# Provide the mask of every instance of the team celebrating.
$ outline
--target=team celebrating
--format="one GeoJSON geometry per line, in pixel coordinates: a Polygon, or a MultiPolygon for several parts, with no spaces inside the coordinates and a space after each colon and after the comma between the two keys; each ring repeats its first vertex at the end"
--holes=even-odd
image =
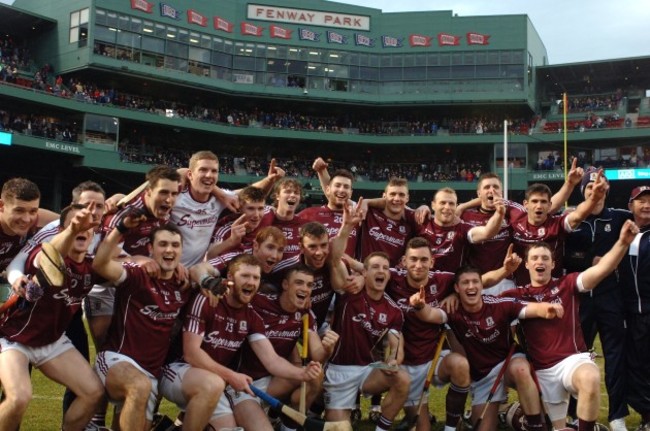
{"type": "Polygon", "coordinates": [[[225,190],[218,186],[219,160],[212,151],[200,151],[192,155],[187,170],[158,166],[148,172],[145,183],[130,194],[107,197],[99,184],[87,180],[73,189],[71,202],[59,215],[39,207],[39,188],[28,179],[14,178],[3,183],[0,199],[0,268],[13,288],[10,298],[0,307],[0,431],[18,430],[32,398],[31,367],[38,367],[46,377],[65,386],[61,430],[105,430],[108,402],[116,407],[111,429],[126,431],[158,429],[211,430],[240,427],[246,430],[351,429],[360,396],[374,396],[376,430],[400,429],[430,431],[429,389],[446,387],[444,431],[473,427],[479,431],[496,430],[500,416],[516,430],[549,431],[573,427],[580,431],[600,430],[601,373],[591,350],[597,333],[600,337],[605,360],[604,377],[609,403],[608,420],[613,431],[625,431],[629,405],[641,415],[640,431],[650,431],[650,185],[632,189],[627,210],[606,207],[609,185],[601,169],[577,167],[575,159],[563,187],[554,194],[544,183],[528,186],[523,204],[505,200],[499,176],[485,172],[477,181],[477,199],[459,205],[453,188],[437,189],[430,207],[410,208],[408,182],[399,178],[390,178],[380,198],[352,200],[353,175],[344,169],[329,173],[327,163],[319,157],[313,164],[328,202],[298,212],[303,195],[302,184],[271,162],[267,177],[239,190],[225,190]],[[157,410],[163,397],[181,411],[173,427],[163,428],[157,410]],[[571,211],[559,212],[576,186],[585,199],[571,211]],[[84,316],[97,352],[91,365],[84,316]],[[516,401],[507,407],[508,387],[517,392],[516,401]],[[464,417],[468,395],[471,401],[470,418],[464,417]],[[403,410],[403,422],[392,424],[403,410]]]}

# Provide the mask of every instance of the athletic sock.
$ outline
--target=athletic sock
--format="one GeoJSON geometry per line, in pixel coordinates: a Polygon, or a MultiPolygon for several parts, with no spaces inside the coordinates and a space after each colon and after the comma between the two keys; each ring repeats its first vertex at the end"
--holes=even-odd
{"type": "Polygon", "coordinates": [[[547,431],[544,423],[540,414],[533,415],[525,415],[526,423],[526,429],[530,431],[547,431]]]}
{"type": "Polygon", "coordinates": [[[469,390],[469,387],[459,387],[451,383],[449,386],[446,398],[446,420],[445,425],[449,427],[456,428],[462,416],[466,402],[469,390]]]}
{"type": "Polygon", "coordinates": [[[387,419],[382,415],[381,415],[377,424],[376,429],[375,431],[385,431],[390,429],[392,424],[392,421],[387,419]]]}
{"type": "Polygon", "coordinates": [[[594,431],[595,429],[595,421],[587,421],[580,418],[578,418],[578,431],[594,431]]]}
{"type": "Polygon", "coordinates": [[[105,413],[103,414],[97,413],[92,417],[91,422],[94,424],[100,426],[105,426],[105,413]]]}

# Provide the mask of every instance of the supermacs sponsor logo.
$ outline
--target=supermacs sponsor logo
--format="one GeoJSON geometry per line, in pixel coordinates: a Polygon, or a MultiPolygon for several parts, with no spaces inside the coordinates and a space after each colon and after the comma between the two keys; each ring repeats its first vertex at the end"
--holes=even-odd
{"type": "Polygon", "coordinates": [[[372,322],[369,321],[365,313],[360,313],[352,317],[352,321],[359,324],[363,328],[373,336],[378,337],[383,335],[386,329],[380,328],[376,329],[372,326],[372,322]]]}
{"type": "Polygon", "coordinates": [[[369,230],[369,235],[377,241],[388,243],[392,245],[403,246],[404,244],[404,238],[398,238],[385,234],[381,231],[379,227],[374,227],[369,230]]]}
{"type": "Polygon", "coordinates": [[[244,340],[229,340],[223,337],[219,337],[219,330],[208,333],[204,337],[202,341],[215,349],[222,348],[233,351],[239,350],[244,340]]]}
{"type": "Polygon", "coordinates": [[[80,297],[68,295],[69,290],[67,289],[62,289],[53,295],[54,300],[55,299],[60,299],[64,301],[67,306],[69,306],[81,303],[83,299],[84,295],[80,297]]]}
{"type": "Polygon", "coordinates": [[[160,311],[159,307],[155,305],[147,305],[139,310],[140,313],[147,316],[153,320],[172,320],[176,318],[179,313],[179,309],[172,312],[164,312],[160,311]]]}
{"type": "Polygon", "coordinates": [[[188,226],[191,230],[195,227],[202,227],[207,226],[209,227],[215,225],[217,221],[217,216],[215,215],[200,219],[193,219],[191,214],[184,214],[179,220],[176,224],[179,227],[188,226]]]}

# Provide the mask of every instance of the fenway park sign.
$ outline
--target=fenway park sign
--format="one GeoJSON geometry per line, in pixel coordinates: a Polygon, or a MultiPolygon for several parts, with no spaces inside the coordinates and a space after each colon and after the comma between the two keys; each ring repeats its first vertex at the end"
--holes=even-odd
{"type": "Polygon", "coordinates": [[[370,31],[370,16],[354,15],[310,10],[278,7],[267,5],[248,4],[247,15],[248,19],[289,23],[294,24],[309,25],[370,31]]]}

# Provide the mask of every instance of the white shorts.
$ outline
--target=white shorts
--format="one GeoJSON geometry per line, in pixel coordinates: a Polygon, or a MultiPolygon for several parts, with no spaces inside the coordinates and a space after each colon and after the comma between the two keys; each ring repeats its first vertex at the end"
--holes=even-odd
{"type": "MultiPolygon", "coordinates": [[[[262,401],[257,397],[249,394],[245,392],[240,392],[236,391],[230,386],[228,386],[225,391],[233,406],[234,407],[243,401],[250,400],[254,401],[261,405],[262,405],[262,401]]],[[[269,375],[253,381],[252,385],[261,390],[267,392],[272,378],[273,377],[269,375]]]]}
{"type": "MultiPolygon", "coordinates": [[[[505,361],[505,358],[491,370],[489,374],[478,381],[470,383],[470,390],[472,397],[472,406],[478,405],[486,403],[491,389],[505,361]]],[[[505,374],[499,383],[491,401],[492,402],[501,402],[507,400],[507,395],[504,384],[505,374]]],[[[514,353],[511,358],[511,360],[518,357],[525,358],[525,355],[521,353],[514,353]]]]}
{"type": "MultiPolygon", "coordinates": [[[[125,355],[111,351],[102,351],[97,354],[95,365],[95,369],[103,385],[106,386],[106,377],[111,367],[121,362],[126,362],[132,365],[150,379],[151,383],[151,392],[147,403],[146,412],[146,416],[147,420],[151,421],[154,415],[158,397],[158,380],[150,373],[144,369],[133,359],[125,355]]],[[[123,406],[123,400],[116,400],[108,399],[111,403],[119,407],[123,406]]]]}
{"type": "MultiPolygon", "coordinates": [[[[405,403],[405,407],[416,406],[420,400],[431,362],[418,365],[402,365],[402,367],[410,376],[411,380],[408,397],[405,403]]],[[[441,381],[438,377],[438,371],[442,361],[452,351],[448,350],[442,350],[439,358],[435,366],[435,370],[430,384],[436,387],[444,387],[448,382],[441,381]]],[[[428,389],[424,396],[426,400],[428,396],[428,389]]]]}
{"type": "Polygon", "coordinates": [[[569,399],[569,395],[577,396],[577,392],[572,383],[572,378],[575,371],[578,367],[584,364],[591,364],[597,367],[596,363],[593,360],[591,353],[586,352],[572,355],[566,358],[554,366],[543,370],[536,370],[536,372],[542,392],[543,398],[548,408],[549,417],[553,420],[560,419],[566,417],[569,399]]]}
{"type": "Polygon", "coordinates": [[[84,300],[84,312],[87,319],[89,318],[103,316],[112,316],[113,312],[115,297],[115,287],[102,285],[94,285],[92,289],[84,300]]]}
{"type": "Polygon", "coordinates": [[[353,409],[356,407],[356,398],[362,387],[364,382],[373,370],[370,366],[339,365],[329,364],[326,369],[325,374],[325,379],[323,383],[324,395],[324,401],[326,409],[342,409],[340,410],[353,409]]]}
{"type": "Polygon", "coordinates": [[[24,354],[28,359],[36,368],[69,350],[75,347],[64,333],[59,339],[47,345],[38,347],[30,347],[20,343],[12,341],[5,338],[0,338],[0,353],[10,350],[16,350],[24,354]]]}
{"type": "MultiPolygon", "coordinates": [[[[183,362],[176,362],[166,365],[163,369],[159,389],[161,395],[168,400],[177,405],[180,410],[186,411],[188,401],[183,394],[182,389],[182,383],[185,373],[192,367],[188,364],[183,362]]],[[[221,396],[217,405],[211,417],[213,419],[221,416],[233,414],[232,408],[228,399],[226,396],[221,396]]]]}
{"type": "Polygon", "coordinates": [[[504,279],[495,285],[488,288],[484,288],[482,292],[483,295],[499,296],[504,291],[516,288],[514,281],[509,279],[504,279]]]}

